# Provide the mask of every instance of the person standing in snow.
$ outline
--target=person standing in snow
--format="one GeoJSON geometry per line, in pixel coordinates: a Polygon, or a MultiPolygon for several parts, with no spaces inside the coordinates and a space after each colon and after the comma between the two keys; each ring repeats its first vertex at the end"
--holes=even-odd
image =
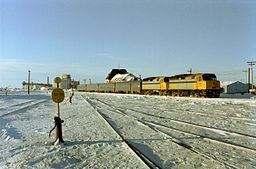
{"type": "Polygon", "coordinates": [[[69,97],[69,101],[71,105],[72,103],[72,98],[74,95],[73,89],[71,89],[70,96],[69,97]]]}

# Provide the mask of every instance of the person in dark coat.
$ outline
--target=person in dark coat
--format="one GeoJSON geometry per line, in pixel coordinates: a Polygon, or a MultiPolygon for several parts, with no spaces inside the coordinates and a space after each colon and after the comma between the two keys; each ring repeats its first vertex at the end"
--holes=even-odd
{"type": "Polygon", "coordinates": [[[72,89],[69,97],[69,101],[71,105],[72,103],[72,98],[74,95],[74,93],[72,89]]]}

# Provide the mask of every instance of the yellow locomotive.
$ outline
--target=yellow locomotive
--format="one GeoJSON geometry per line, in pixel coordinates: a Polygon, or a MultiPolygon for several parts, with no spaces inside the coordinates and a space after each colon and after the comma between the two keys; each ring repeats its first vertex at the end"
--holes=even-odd
{"type": "Polygon", "coordinates": [[[169,77],[161,76],[157,76],[159,77],[152,77],[144,78],[142,81],[142,93],[140,94],[151,95],[169,95],[169,77]]]}
{"type": "Polygon", "coordinates": [[[195,74],[183,74],[170,77],[169,84],[169,89],[170,95],[175,96],[186,96],[205,97],[219,97],[220,95],[220,82],[216,79],[216,75],[215,74],[203,73],[199,73],[195,74]]]}
{"type": "Polygon", "coordinates": [[[162,76],[156,77],[151,77],[143,79],[142,86],[142,94],[159,95],[183,96],[204,97],[219,97],[220,95],[220,83],[216,78],[215,74],[203,73],[199,73],[195,74],[182,74],[169,77],[162,76]]]}
{"type": "Polygon", "coordinates": [[[151,77],[145,78],[142,80],[138,80],[127,82],[114,82],[93,84],[89,84],[79,85],[78,88],[79,91],[95,92],[114,93],[130,93],[134,94],[155,95],[168,95],[172,96],[201,97],[205,97],[216,98],[220,96],[220,82],[216,78],[215,74],[205,73],[199,73],[195,74],[182,74],[169,77],[163,76],[151,77]]]}

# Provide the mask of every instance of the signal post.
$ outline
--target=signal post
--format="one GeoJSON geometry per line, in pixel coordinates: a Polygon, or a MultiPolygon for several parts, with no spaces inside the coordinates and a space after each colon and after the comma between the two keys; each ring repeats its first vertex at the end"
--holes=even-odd
{"type": "Polygon", "coordinates": [[[54,143],[54,145],[61,144],[59,143],[64,143],[64,141],[62,137],[62,123],[65,121],[60,118],[60,108],[59,103],[61,103],[64,99],[65,95],[63,89],[59,88],[59,84],[61,83],[61,79],[60,77],[56,77],[55,80],[54,80],[57,85],[57,89],[56,87],[52,92],[52,99],[56,104],[57,102],[57,106],[58,116],[55,116],[54,119],[55,124],[54,128],[50,131],[49,135],[50,137],[50,133],[56,128],[56,139],[54,143]]]}

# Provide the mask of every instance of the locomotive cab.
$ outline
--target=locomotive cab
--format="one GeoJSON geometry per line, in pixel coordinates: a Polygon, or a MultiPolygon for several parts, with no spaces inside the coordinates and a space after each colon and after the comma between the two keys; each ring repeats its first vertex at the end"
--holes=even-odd
{"type": "Polygon", "coordinates": [[[217,79],[215,74],[197,74],[195,79],[196,79],[195,89],[204,91],[204,95],[206,95],[208,97],[219,97],[220,93],[220,83],[217,79]]]}
{"type": "Polygon", "coordinates": [[[202,76],[203,80],[217,80],[216,75],[214,74],[203,74],[202,76]]]}

